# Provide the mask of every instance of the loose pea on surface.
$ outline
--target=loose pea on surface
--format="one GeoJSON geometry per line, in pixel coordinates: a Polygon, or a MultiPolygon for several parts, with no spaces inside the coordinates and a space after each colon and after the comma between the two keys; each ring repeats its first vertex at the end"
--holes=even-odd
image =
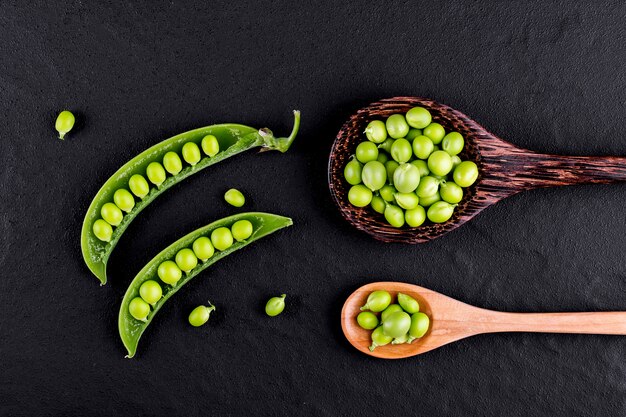
{"type": "Polygon", "coordinates": [[[158,162],[152,162],[147,166],[146,173],[149,180],[155,185],[160,186],[164,182],[166,178],[166,174],[165,170],[162,165],[158,162]]]}
{"type": "Polygon", "coordinates": [[[368,162],[376,160],[379,152],[377,147],[373,142],[365,141],[367,142],[362,142],[357,146],[355,154],[358,161],[364,164],[368,162]]]}
{"type": "Polygon", "coordinates": [[[391,302],[391,296],[388,291],[381,290],[377,290],[369,294],[365,305],[360,308],[361,311],[369,310],[373,312],[380,312],[387,308],[391,302]]]}
{"type": "Polygon", "coordinates": [[[393,339],[393,337],[388,336],[384,334],[382,326],[378,326],[371,334],[372,343],[368,350],[374,351],[376,347],[384,346],[390,343],[393,339]]]}
{"type": "Polygon", "coordinates": [[[214,135],[206,135],[201,142],[201,146],[204,153],[210,157],[215,156],[219,151],[219,143],[217,139],[214,135]]]}
{"type": "Polygon", "coordinates": [[[426,218],[426,213],[424,207],[419,204],[416,208],[407,210],[405,212],[405,220],[407,225],[411,227],[418,227],[423,224],[426,218]]]}
{"type": "Polygon", "coordinates": [[[247,239],[252,235],[253,231],[253,226],[251,222],[247,220],[240,220],[235,222],[231,228],[232,234],[235,240],[239,241],[243,241],[247,239]]]}
{"type": "Polygon", "coordinates": [[[104,204],[101,209],[101,215],[104,220],[108,223],[113,226],[118,226],[123,219],[123,214],[119,207],[113,203],[108,202],[104,204]]]}
{"type": "Polygon", "coordinates": [[[214,249],[213,245],[208,237],[203,236],[197,239],[193,243],[192,248],[195,254],[200,260],[204,262],[210,258],[214,255],[214,249]]]}
{"type": "Polygon", "coordinates": [[[112,226],[103,219],[97,219],[92,226],[92,230],[94,234],[98,239],[102,241],[109,242],[111,239],[113,231],[112,226]]]}
{"type": "Polygon", "coordinates": [[[265,309],[266,314],[271,317],[277,316],[284,311],[285,305],[285,300],[286,294],[283,294],[279,297],[274,297],[270,298],[266,304],[265,309]]]}
{"type": "Polygon", "coordinates": [[[358,184],[351,187],[348,193],[348,199],[350,203],[357,207],[364,207],[368,205],[371,201],[373,197],[372,191],[368,188],[362,184],[358,184]]]}
{"type": "Polygon", "coordinates": [[[165,154],[163,158],[163,166],[170,174],[175,175],[179,173],[182,169],[182,162],[178,154],[174,152],[170,151],[165,154]]]}
{"type": "Polygon", "coordinates": [[[202,305],[195,308],[189,315],[188,320],[191,325],[195,327],[199,327],[205,324],[209,319],[211,312],[215,310],[215,306],[208,302],[209,305],[207,306],[202,305]]]}
{"type": "Polygon", "coordinates": [[[384,186],[387,179],[387,173],[385,167],[381,162],[375,161],[371,161],[366,163],[362,170],[362,178],[363,184],[373,191],[378,190],[384,186]]]}
{"type": "Polygon", "coordinates": [[[130,212],[134,207],[135,203],[133,195],[129,191],[122,188],[115,191],[113,198],[115,204],[122,210],[126,212],[130,212]]]}
{"type": "Polygon", "coordinates": [[[477,166],[474,162],[470,161],[463,161],[454,169],[453,178],[455,183],[462,187],[468,187],[472,185],[476,180],[478,176],[478,170],[477,166]]]}
{"type": "Polygon", "coordinates": [[[136,175],[131,176],[128,184],[131,191],[134,194],[138,197],[141,198],[145,197],[149,192],[150,190],[149,184],[143,176],[139,174],[134,174],[136,175]]]}
{"type": "Polygon", "coordinates": [[[175,262],[169,260],[161,263],[157,269],[157,273],[160,279],[165,283],[170,285],[174,285],[181,279],[182,275],[182,271],[175,262]]]}
{"type": "Polygon", "coordinates": [[[427,136],[432,140],[433,144],[437,145],[441,143],[445,135],[445,130],[441,124],[437,123],[430,123],[423,131],[423,135],[427,136]]]}
{"type": "Polygon", "coordinates": [[[182,271],[186,272],[190,271],[197,266],[198,260],[192,249],[185,248],[178,251],[175,257],[175,261],[177,265],[182,271]]]}
{"type": "Polygon", "coordinates": [[[443,138],[442,145],[442,149],[452,156],[456,155],[462,151],[464,146],[464,139],[462,135],[457,132],[450,132],[443,138]]]}
{"type": "Polygon", "coordinates": [[[227,203],[235,207],[242,207],[245,203],[245,196],[238,190],[233,188],[228,190],[227,190],[225,194],[224,193],[224,198],[227,203]]]}
{"type": "Polygon", "coordinates": [[[58,116],[55,123],[55,128],[59,134],[59,139],[63,140],[65,136],[73,127],[75,123],[75,119],[74,114],[67,110],[63,110],[58,116]]]}
{"type": "Polygon", "coordinates": [[[399,228],[403,226],[405,221],[404,218],[404,214],[403,210],[396,206],[389,204],[386,208],[384,212],[384,216],[387,221],[390,225],[394,227],[399,228]]]}
{"type": "Polygon", "coordinates": [[[227,249],[233,245],[233,236],[231,232],[228,228],[224,227],[220,227],[216,229],[211,233],[211,241],[215,249],[222,251],[227,249]]]}
{"type": "Polygon", "coordinates": [[[403,163],[407,162],[411,159],[412,153],[412,147],[409,141],[403,138],[401,138],[396,140],[393,144],[391,148],[391,155],[394,160],[399,163],[403,163]]]}
{"type": "Polygon", "coordinates": [[[184,160],[189,164],[193,166],[199,162],[201,158],[201,153],[199,148],[196,143],[192,142],[188,142],[183,145],[182,150],[182,155],[184,160]]]}
{"type": "Polygon", "coordinates": [[[351,185],[356,185],[361,183],[362,179],[361,177],[362,173],[362,164],[358,162],[359,161],[355,159],[353,159],[347,163],[344,169],[344,176],[347,182],[351,185]]]}
{"type": "Polygon", "coordinates": [[[433,204],[429,208],[427,212],[427,216],[430,221],[434,223],[441,223],[445,222],[450,219],[453,213],[455,205],[453,205],[444,201],[438,201],[433,204]]]}
{"type": "Polygon", "coordinates": [[[143,283],[140,287],[139,291],[141,298],[149,304],[153,305],[161,299],[162,295],[162,289],[158,282],[152,280],[148,280],[143,283]]]}
{"type": "Polygon", "coordinates": [[[447,152],[443,151],[435,151],[429,156],[428,161],[428,167],[431,172],[436,175],[443,176],[447,175],[451,171],[453,166],[452,161],[450,156],[447,152]]]}
{"type": "Polygon", "coordinates": [[[463,189],[455,183],[450,181],[448,181],[440,185],[440,193],[442,200],[452,204],[457,204],[462,200],[463,196],[463,189]]]}
{"type": "Polygon", "coordinates": [[[398,303],[402,308],[406,312],[410,314],[418,313],[419,309],[419,304],[417,300],[410,296],[406,294],[402,293],[398,293],[398,303]]]}
{"type": "Polygon", "coordinates": [[[390,116],[389,116],[385,123],[387,132],[390,137],[396,139],[405,137],[409,130],[409,126],[403,114],[395,114],[390,116]]]}
{"type": "Polygon", "coordinates": [[[406,120],[409,125],[414,128],[422,129],[428,126],[431,122],[432,118],[430,112],[426,109],[422,107],[415,107],[406,112],[406,120]]]}
{"type": "Polygon", "coordinates": [[[360,327],[367,330],[371,330],[377,327],[379,323],[378,317],[371,312],[367,311],[363,311],[357,315],[357,321],[360,327]]]}
{"type": "Polygon", "coordinates": [[[410,193],[416,190],[416,189],[420,183],[420,176],[418,168],[414,165],[409,163],[402,163],[395,171],[393,177],[393,183],[395,187],[399,192],[404,193],[410,193]]]}
{"type": "Polygon", "coordinates": [[[385,123],[379,120],[375,120],[370,122],[366,128],[365,133],[368,140],[374,143],[378,144],[384,142],[387,137],[387,131],[385,125],[385,123]]]}
{"type": "Polygon", "coordinates": [[[372,197],[372,200],[370,204],[373,210],[380,214],[384,213],[386,206],[385,202],[383,198],[377,195],[372,197]]]}
{"type": "Polygon", "coordinates": [[[128,309],[130,314],[136,319],[141,321],[145,321],[150,312],[150,305],[140,297],[135,297],[130,301],[128,309]]]}

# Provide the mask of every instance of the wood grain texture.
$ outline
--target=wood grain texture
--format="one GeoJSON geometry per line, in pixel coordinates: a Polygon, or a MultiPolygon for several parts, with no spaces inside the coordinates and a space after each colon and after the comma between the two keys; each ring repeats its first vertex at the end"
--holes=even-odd
{"type": "Polygon", "coordinates": [[[534,188],[591,183],[607,183],[626,180],[626,157],[610,157],[564,156],[542,154],[517,147],[497,137],[462,113],[450,107],[425,98],[413,97],[395,97],[381,100],[357,111],[341,128],[333,144],[329,160],[328,177],[330,191],[344,218],[357,228],[382,241],[388,242],[421,243],[429,241],[457,228],[491,205],[518,192],[534,188]],[[382,215],[375,212],[369,207],[359,208],[352,206],[346,197],[350,186],[343,177],[343,170],[357,146],[365,137],[363,132],[370,121],[384,118],[397,113],[404,113],[414,106],[423,106],[431,112],[434,122],[438,122],[448,131],[458,131],[465,137],[465,148],[459,156],[464,160],[468,159],[477,163],[479,170],[479,178],[473,186],[464,190],[465,194],[450,220],[443,224],[425,224],[417,228],[394,228],[387,223],[382,215]]]}
{"type": "Polygon", "coordinates": [[[464,338],[480,334],[502,332],[534,332],[557,333],[599,334],[626,335],[626,312],[547,313],[513,313],[493,311],[472,306],[431,290],[416,285],[396,282],[375,282],[361,287],[351,294],[344,304],[341,315],[341,323],[344,334],[350,343],[360,351],[374,357],[386,359],[398,359],[418,355],[464,338]],[[410,344],[378,346],[372,353],[369,349],[371,331],[365,330],[358,325],[356,318],[370,293],[376,290],[387,290],[396,301],[398,291],[407,294],[419,301],[421,311],[427,314],[431,319],[430,328],[424,336],[410,344]]]}

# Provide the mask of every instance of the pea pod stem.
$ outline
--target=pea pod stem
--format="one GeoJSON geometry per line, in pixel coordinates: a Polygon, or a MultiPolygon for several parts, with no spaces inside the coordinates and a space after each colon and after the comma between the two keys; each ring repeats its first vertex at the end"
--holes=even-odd
{"type": "Polygon", "coordinates": [[[269,129],[258,129],[238,124],[225,124],[209,126],[182,133],[155,145],[138,155],[125,164],[105,182],[92,201],[86,213],[81,232],[81,246],[83,257],[87,266],[103,285],[107,283],[106,267],[108,259],[120,238],[129,225],[140,212],[161,194],[183,180],[207,167],[252,148],[259,147],[263,150],[277,150],[284,153],[288,150],[297,135],[300,124],[300,111],[294,111],[294,124],[290,136],[276,138],[269,129]],[[113,201],[113,195],[118,189],[127,188],[130,177],[136,174],[145,175],[147,166],[152,162],[160,161],[167,152],[180,152],[184,144],[188,142],[198,143],[207,135],[215,135],[220,145],[220,150],[214,157],[204,157],[194,165],[188,165],[175,175],[169,176],[158,186],[151,186],[150,191],[141,199],[136,198],[134,206],[114,229],[108,242],[100,241],[92,231],[93,224],[100,218],[100,211],[103,205],[113,201]]]}

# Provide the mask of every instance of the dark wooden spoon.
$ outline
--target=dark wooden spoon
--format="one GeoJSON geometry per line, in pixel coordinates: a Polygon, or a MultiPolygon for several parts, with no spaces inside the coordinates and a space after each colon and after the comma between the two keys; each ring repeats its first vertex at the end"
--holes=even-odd
{"type": "Polygon", "coordinates": [[[388,242],[423,243],[441,236],[457,228],[491,205],[518,192],[535,188],[590,183],[607,183],[626,180],[626,157],[612,157],[562,156],[542,154],[517,147],[497,137],[462,113],[447,106],[428,99],[416,97],[394,97],[377,102],[357,111],[343,126],[335,139],[330,155],[328,180],[331,193],[344,218],[357,228],[366,232],[379,240],[388,242]],[[444,224],[425,224],[417,228],[394,228],[387,223],[382,215],[375,212],[369,207],[357,208],[350,204],[347,198],[349,187],[343,176],[344,167],[360,142],[364,140],[364,129],[370,121],[385,118],[396,113],[404,113],[414,106],[421,106],[430,110],[434,121],[440,123],[448,131],[458,131],[465,137],[465,147],[460,159],[468,159],[478,163],[479,177],[475,184],[465,191],[464,198],[457,207],[452,218],[444,224]]]}
{"type": "Polygon", "coordinates": [[[418,355],[470,336],[487,333],[508,332],[525,332],[626,335],[626,312],[542,313],[514,313],[494,311],[475,307],[428,289],[413,284],[394,282],[375,282],[361,287],[351,294],[344,304],[341,315],[341,322],[344,335],[353,346],[362,352],[372,356],[387,359],[397,359],[418,355]],[[387,290],[395,300],[398,292],[409,295],[419,302],[421,311],[428,315],[431,320],[429,329],[425,335],[409,344],[388,345],[378,347],[372,352],[368,348],[371,344],[370,331],[361,328],[355,320],[370,293],[376,290],[387,290]]]}

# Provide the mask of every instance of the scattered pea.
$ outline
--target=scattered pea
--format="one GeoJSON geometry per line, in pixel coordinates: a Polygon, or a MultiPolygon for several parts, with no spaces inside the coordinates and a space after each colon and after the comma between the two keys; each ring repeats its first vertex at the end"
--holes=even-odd
{"type": "Polygon", "coordinates": [[[251,222],[247,220],[240,220],[235,222],[231,228],[232,234],[235,240],[239,241],[239,242],[243,241],[247,239],[252,235],[253,231],[253,226],[251,222]]]}
{"type": "Polygon", "coordinates": [[[135,297],[130,301],[129,306],[129,313],[136,319],[142,321],[146,321],[147,317],[150,312],[150,305],[141,298],[139,297],[135,297]]]}
{"type": "Polygon", "coordinates": [[[128,213],[134,208],[135,203],[133,195],[129,191],[122,188],[115,191],[113,198],[115,204],[122,210],[128,213]]]}
{"type": "Polygon", "coordinates": [[[73,127],[75,123],[75,119],[74,114],[67,110],[63,110],[58,116],[55,123],[55,128],[59,134],[59,139],[63,140],[65,136],[73,127]]]}
{"type": "Polygon", "coordinates": [[[154,306],[162,297],[162,289],[158,282],[151,280],[146,280],[140,287],[139,292],[142,299],[149,304],[154,306]]]}
{"type": "Polygon", "coordinates": [[[222,251],[226,250],[233,245],[233,236],[231,232],[228,228],[224,227],[220,227],[216,229],[211,233],[211,241],[215,249],[222,251]]]}
{"type": "Polygon", "coordinates": [[[177,175],[182,169],[182,162],[178,154],[174,152],[170,151],[165,154],[163,158],[163,165],[166,171],[172,175],[177,175]]]}
{"type": "Polygon", "coordinates": [[[217,139],[214,135],[206,135],[201,142],[201,146],[204,153],[210,157],[214,157],[219,151],[219,143],[217,139]]]}
{"type": "Polygon", "coordinates": [[[111,225],[102,219],[97,219],[92,226],[92,230],[95,236],[100,240],[108,243],[111,239],[113,231],[111,225]]]}
{"type": "Polygon", "coordinates": [[[160,264],[157,270],[157,273],[160,279],[165,283],[171,285],[175,285],[182,277],[182,271],[174,261],[168,260],[160,264]]]}
{"type": "Polygon", "coordinates": [[[199,148],[197,144],[193,142],[188,142],[183,145],[182,150],[182,154],[184,161],[193,166],[199,162],[201,158],[201,153],[199,148]]]}
{"type": "Polygon", "coordinates": [[[265,309],[266,314],[271,317],[277,316],[284,311],[285,305],[285,300],[286,294],[283,294],[279,297],[274,297],[270,298],[266,304],[265,309]]]}
{"type": "Polygon", "coordinates": [[[113,226],[118,226],[123,219],[123,214],[119,207],[113,203],[108,202],[104,204],[101,209],[101,214],[102,218],[108,223],[113,226]]]}
{"type": "Polygon", "coordinates": [[[203,262],[204,262],[210,258],[214,255],[214,249],[213,245],[208,237],[200,237],[193,242],[192,248],[196,256],[203,262]]]}
{"type": "Polygon", "coordinates": [[[212,312],[217,308],[208,301],[208,306],[201,305],[193,309],[188,318],[190,324],[195,327],[199,327],[205,324],[209,320],[211,312],[212,312]]]}
{"type": "Polygon", "coordinates": [[[245,196],[238,190],[233,188],[228,190],[227,190],[225,194],[224,193],[224,198],[227,203],[235,207],[242,207],[245,203],[245,196]]]}

